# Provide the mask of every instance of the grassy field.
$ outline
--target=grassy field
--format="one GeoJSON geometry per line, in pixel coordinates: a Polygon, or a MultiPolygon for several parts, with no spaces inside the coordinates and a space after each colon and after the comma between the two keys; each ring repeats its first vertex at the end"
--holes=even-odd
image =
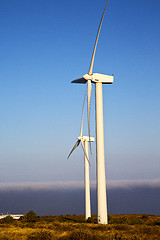
{"type": "Polygon", "coordinates": [[[160,239],[160,216],[146,215],[109,215],[109,225],[98,225],[96,222],[96,216],[94,216],[86,222],[84,219],[84,216],[69,215],[61,216],[43,216],[39,217],[35,215],[32,211],[31,214],[26,215],[19,220],[14,220],[10,217],[0,220],[0,240],[20,240],[18,239],[27,240],[65,240],[69,239],[74,240],[83,239],[88,240],[88,239],[92,240],[110,239],[108,240],[117,239],[123,239],[127,240],[146,239],[146,240],[153,239],[160,239]]]}

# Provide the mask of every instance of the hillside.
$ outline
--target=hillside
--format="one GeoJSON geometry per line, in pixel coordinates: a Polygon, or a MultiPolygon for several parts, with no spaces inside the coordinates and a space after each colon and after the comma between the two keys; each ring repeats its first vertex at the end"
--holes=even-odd
{"type": "Polygon", "coordinates": [[[117,239],[130,240],[147,239],[145,240],[154,239],[160,239],[160,216],[146,215],[109,215],[109,225],[100,225],[96,224],[96,216],[94,216],[86,222],[83,215],[78,216],[74,215],[56,216],[44,216],[38,217],[33,211],[31,215],[27,214],[23,217],[18,220],[14,220],[9,216],[4,219],[0,219],[0,240],[15,240],[19,239],[26,240],[46,240],[44,239],[52,240],[87,239],[93,240],[110,239],[108,240],[117,239]]]}

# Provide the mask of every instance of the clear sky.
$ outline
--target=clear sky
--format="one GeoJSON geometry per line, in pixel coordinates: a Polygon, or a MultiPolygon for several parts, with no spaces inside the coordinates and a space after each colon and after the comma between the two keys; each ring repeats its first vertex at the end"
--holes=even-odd
{"type": "MultiPolygon", "coordinates": [[[[79,137],[82,105],[87,85],[70,84],[72,80],[80,77],[88,72],[92,52],[99,23],[106,1],[102,0],[67,0],[58,1],[48,0],[0,0],[0,7],[0,182],[21,182],[82,181],[84,172],[83,155],[81,147],[75,151],[69,160],[66,159],[78,136],[79,137]]],[[[107,179],[111,180],[128,179],[149,179],[160,178],[160,26],[160,0],[150,0],[110,0],[103,23],[97,49],[94,67],[93,71],[115,76],[113,85],[103,85],[106,170],[107,179]]],[[[94,109],[95,101],[93,85],[91,109],[91,133],[95,137],[95,113],[94,109]]],[[[96,173],[95,144],[93,144],[93,154],[91,158],[91,180],[96,180],[96,173]]],[[[87,134],[87,115],[85,110],[84,134],[87,134]]]]}

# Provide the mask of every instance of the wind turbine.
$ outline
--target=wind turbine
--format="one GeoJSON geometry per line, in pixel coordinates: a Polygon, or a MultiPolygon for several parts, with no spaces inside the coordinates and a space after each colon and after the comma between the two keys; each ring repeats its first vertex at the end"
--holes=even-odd
{"type": "Polygon", "coordinates": [[[86,221],[90,216],[91,218],[91,209],[90,192],[90,188],[89,171],[89,166],[90,164],[89,159],[89,155],[88,142],[93,142],[94,140],[94,138],[92,137],[84,136],[82,135],[83,127],[83,119],[84,111],[85,101],[85,97],[84,99],[82,113],[81,128],[80,133],[80,137],[79,135],[78,140],[72,149],[68,157],[69,158],[72,153],[79,145],[81,143],[84,153],[84,169],[85,175],[84,179],[85,185],[85,217],[86,221]]]}
{"type": "Polygon", "coordinates": [[[92,73],[96,49],[100,31],[105,12],[108,4],[109,0],[108,0],[105,7],[100,23],[97,34],[93,52],[90,65],[88,74],[86,74],[82,77],[71,82],[74,83],[79,83],[84,84],[88,82],[88,122],[89,140],[90,138],[90,108],[91,94],[91,90],[92,88],[91,83],[95,83],[95,97],[96,101],[95,105],[96,113],[96,153],[97,173],[97,205],[98,203],[97,210],[97,222],[100,224],[107,224],[108,222],[107,209],[106,188],[105,166],[104,145],[104,135],[103,114],[103,101],[102,88],[102,84],[109,84],[113,83],[113,76],[106,75],[97,73],[92,73]]]}

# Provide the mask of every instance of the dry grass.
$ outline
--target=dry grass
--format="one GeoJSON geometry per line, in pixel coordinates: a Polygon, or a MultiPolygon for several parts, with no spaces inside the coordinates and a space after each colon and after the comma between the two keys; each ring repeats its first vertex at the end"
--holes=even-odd
{"type": "Polygon", "coordinates": [[[40,217],[34,222],[30,222],[19,220],[15,220],[10,223],[5,223],[0,220],[0,240],[64,240],[70,240],[82,239],[89,240],[101,240],[106,239],[111,240],[115,239],[128,240],[141,240],[160,239],[160,216],[142,215],[109,215],[109,225],[100,225],[96,224],[96,216],[93,216],[90,220],[91,223],[85,223],[84,216],[68,215],[65,216],[46,216],[40,217]]]}

